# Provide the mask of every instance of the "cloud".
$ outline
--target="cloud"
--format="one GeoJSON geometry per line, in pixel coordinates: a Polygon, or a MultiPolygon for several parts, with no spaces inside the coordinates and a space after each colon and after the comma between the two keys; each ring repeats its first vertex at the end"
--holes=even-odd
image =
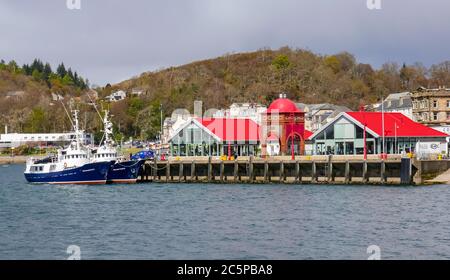
{"type": "Polygon", "coordinates": [[[386,61],[408,62],[422,61],[427,65],[449,59],[447,49],[450,40],[447,35],[450,22],[447,13],[450,9],[450,2],[439,0],[382,0],[382,10],[372,11],[367,9],[365,0],[165,0],[138,0],[130,1],[108,0],[81,0],[81,10],[70,10],[66,8],[66,0],[48,0],[34,1],[19,0],[0,2],[0,56],[5,59],[14,59],[21,63],[30,62],[33,58],[38,57],[55,65],[62,61],[76,69],[80,74],[99,84],[117,82],[145,71],[157,69],[164,66],[179,65],[196,60],[209,58],[231,52],[250,51],[266,47],[276,48],[286,45],[296,48],[307,48],[319,53],[330,54],[345,50],[354,53],[359,60],[379,66],[386,61]]]}

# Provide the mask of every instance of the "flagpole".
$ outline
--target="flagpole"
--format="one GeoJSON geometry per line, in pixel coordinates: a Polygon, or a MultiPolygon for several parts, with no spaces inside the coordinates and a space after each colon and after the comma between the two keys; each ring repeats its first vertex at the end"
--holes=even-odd
{"type": "Polygon", "coordinates": [[[385,131],[384,124],[385,126],[384,119],[384,98],[383,96],[381,101],[382,111],[382,157],[384,160],[385,152],[385,131]]]}
{"type": "Polygon", "coordinates": [[[363,106],[362,105],[360,111],[363,112],[364,129],[363,132],[363,150],[364,160],[367,160],[367,151],[366,134],[366,126],[367,124],[365,116],[365,111],[363,106]]]}
{"type": "Polygon", "coordinates": [[[366,137],[366,121],[364,124],[364,133],[363,137],[364,141],[363,139],[364,143],[364,160],[367,160],[367,152],[366,137]]]}
{"type": "Polygon", "coordinates": [[[397,127],[396,120],[394,124],[395,126],[395,130],[394,128],[395,133],[394,144],[395,145],[394,148],[394,153],[397,154],[397,127]]]}

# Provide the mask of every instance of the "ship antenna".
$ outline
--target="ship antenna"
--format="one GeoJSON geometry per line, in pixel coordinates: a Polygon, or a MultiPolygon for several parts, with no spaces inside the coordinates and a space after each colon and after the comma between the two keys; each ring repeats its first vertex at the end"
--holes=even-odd
{"type": "Polygon", "coordinates": [[[115,141],[111,140],[112,130],[112,124],[108,119],[108,115],[109,111],[108,110],[104,110],[105,114],[104,118],[99,111],[96,104],[91,97],[88,91],[87,93],[88,97],[90,100],[93,106],[103,123],[104,129],[104,134],[101,139],[100,144],[103,142],[104,139],[105,144],[114,144],[114,142],[115,141]]]}
{"type": "Polygon", "coordinates": [[[88,91],[87,93],[86,93],[92,104],[99,116],[103,121],[103,118],[100,113],[95,102],[94,102],[89,93],[88,91]]]}
{"type": "Polygon", "coordinates": [[[61,103],[68,117],[72,127],[74,127],[74,124],[70,115],[62,100],[61,99],[61,103]]]}

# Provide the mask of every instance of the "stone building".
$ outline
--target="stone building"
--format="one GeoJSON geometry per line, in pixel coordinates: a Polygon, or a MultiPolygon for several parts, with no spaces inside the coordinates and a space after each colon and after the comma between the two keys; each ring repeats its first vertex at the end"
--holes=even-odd
{"type": "Polygon", "coordinates": [[[374,111],[382,112],[382,110],[385,112],[397,113],[401,113],[411,119],[414,120],[412,101],[410,92],[403,92],[399,93],[395,93],[388,95],[388,97],[384,99],[383,106],[379,105],[374,111]]]}
{"type": "Polygon", "coordinates": [[[446,133],[450,133],[450,89],[446,88],[430,89],[420,88],[413,92],[411,97],[412,99],[413,115],[415,120],[421,123],[446,133]]]}

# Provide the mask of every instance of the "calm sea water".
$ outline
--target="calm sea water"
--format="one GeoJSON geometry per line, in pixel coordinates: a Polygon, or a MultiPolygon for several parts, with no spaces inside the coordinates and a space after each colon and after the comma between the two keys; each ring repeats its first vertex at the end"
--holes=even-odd
{"type": "Polygon", "coordinates": [[[22,165],[12,165],[8,167],[0,167],[0,259],[65,259],[69,256],[66,251],[69,245],[80,246],[82,259],[299,259],[368,259],[367,248],[370,244],[380,246],[382,259],[450,259],[450,186],[409,187],[343,186],[327,186],[184,184],[149,184],[94,186],[65,186],[31,185],[24,182],[22,165]]]}

